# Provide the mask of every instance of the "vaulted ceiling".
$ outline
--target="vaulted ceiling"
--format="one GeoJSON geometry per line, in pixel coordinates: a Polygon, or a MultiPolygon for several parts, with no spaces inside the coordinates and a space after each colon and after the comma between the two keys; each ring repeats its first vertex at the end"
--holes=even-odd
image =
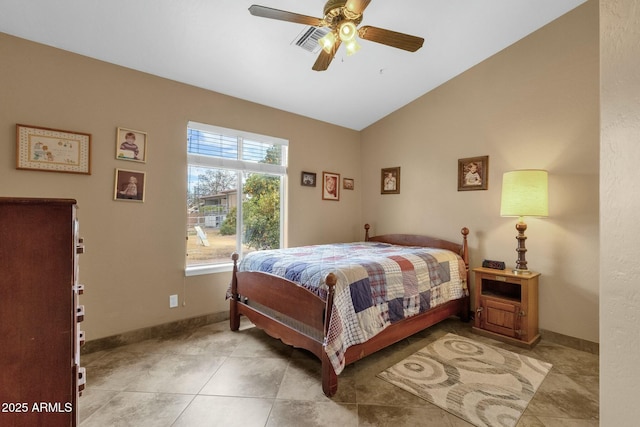
{"type": "Polygon", "coordinates": [[[304,25],[252,16],[247,9],[255,4],[321,18],[325,2],[321,0],[108,0],[0,0],[0,31],[9,34],[122,66],[357,130],[362,129],[475,65],[581,4],[586,0],[397,0],[393,1],[373,0],[365,11],[362,25],[374,26],[422,37],[426,40],[422,49],[412,53],[364,40],[358,53],[349,57],[341,47],[327,71],[317,72],[310,69],[318,56],[296,45],[296,40],[309,28],[304,25]]]}

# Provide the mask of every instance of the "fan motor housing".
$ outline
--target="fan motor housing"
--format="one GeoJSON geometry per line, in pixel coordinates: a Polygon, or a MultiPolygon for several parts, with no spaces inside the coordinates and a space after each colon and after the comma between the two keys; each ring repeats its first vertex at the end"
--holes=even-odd
{"type": "Polygon", "coordinates": [[[346,3],[346,0],[328,0],[325,5],[324,10],[324,14],[325,16],[329,14],[332,10],[344,7],[346,3]]]}
{"type": "Polygon", "coordinates": [[[345,20],[353,22],[356,26],[360,24],[363,18],[363,14],[357,14],[345,8],[346,0],[328,0],[324,9],[324,16],[323,20],[326,26],[332,29],[335,29],[345,20]]]}

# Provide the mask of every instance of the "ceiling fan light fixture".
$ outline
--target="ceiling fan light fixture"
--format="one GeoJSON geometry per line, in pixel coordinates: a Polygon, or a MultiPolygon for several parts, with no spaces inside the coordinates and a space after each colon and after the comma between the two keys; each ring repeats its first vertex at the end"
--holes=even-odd
{"type": "Polygon", "coordinates": [[[342,41],[346,43],[354,39],[356,34],[356,25],[351,21],[345,21],[340,25],[339,30],[339,36],[342,41]]]}
{"type": "MultiPolygon", "coordinates": [[[[344,42],[347,55],[353,55],[361,48],[355,39],[359,38],[410,52],[415,52],[423,46],[424,39],[420,37],[372,26],[365,26],[358,28],[363,19],[363,13],[372,0],[326,0],[324,11],[324,16],[320,18],[258,5],[252,5],[248,11],[255,16],[307,25],[314,27],[318,30],[323,29],[322,35],[313,31],[304,39],[297,40],[295,45],[316,46],[314,40],[318,40],[321,50],[312,68],[315,71],[325,71],[335,57],[340,45],[344,42]]],[[[317,51],[317,47],[307,50],[317,51]]]]}
{"type": "Polygon", "coordinates": [[[345,45],[347,52],[347,56],[351,56],[359,51],[361,47],[355,38],[351,39],[353,40],[348,41],[345,45]]]}
{"type": "Polygon", "coordinates": [[[321,47],[325,52],[329,54],[331,53],[336,41],[336,37],[333,31],[331,31],[324,36],[319,39],[318,38],[318,42],[321,47]]]}

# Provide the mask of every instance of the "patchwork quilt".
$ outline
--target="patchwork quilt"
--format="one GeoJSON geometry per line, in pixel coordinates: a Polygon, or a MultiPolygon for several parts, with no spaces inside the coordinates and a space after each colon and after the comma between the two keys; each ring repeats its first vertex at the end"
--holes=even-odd
{"type": "Polygon", "coordinates": [[[449,301],[468,295],[464,262],[459,255],[445,249],[399,246],[376,242],[358,242],[309,246],[252,252],[246,255],[239,264],[239,271],[259,271],[273,274],[288,279],[325,298],[327,293],[325,278],[332,271],[337,277],[333,309],[328,330],[324,346],[337,375],[344,369],[344,353],[348,347],[364,342],[390,325],[403,319],[423,312],[449,301]]]}

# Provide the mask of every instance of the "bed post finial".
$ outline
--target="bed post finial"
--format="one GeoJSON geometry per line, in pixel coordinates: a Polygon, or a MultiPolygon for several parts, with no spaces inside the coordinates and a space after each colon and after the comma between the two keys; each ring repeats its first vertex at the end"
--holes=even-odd
{"type": "Polygon", "coordinates": [[[333,308],[335,292],[335,287],[337,283],[338,278],[334,273],[330,273],[325,277],[325,282],[327,286],[327,294],[325,310],[324,329],[325,335],[326,337],[329,331],[329,327],[330,319],[333,308]]]}
{"type": "Polygon", "coordinates": [[[370,226],[367,222],[364,226],[365,230],[365,241],[369,241],[369,232],[370,226]]]}
{"type": "Polygon", "coordinates": [[[467,268],[467,272],[469,269],[469,263],[468,244],[467,237],[469,233],[469,229],[467,227],[463,227],[461,230],[461,234],[463,235],[463,247],[461,255],[464,261],[467,268]]]}

